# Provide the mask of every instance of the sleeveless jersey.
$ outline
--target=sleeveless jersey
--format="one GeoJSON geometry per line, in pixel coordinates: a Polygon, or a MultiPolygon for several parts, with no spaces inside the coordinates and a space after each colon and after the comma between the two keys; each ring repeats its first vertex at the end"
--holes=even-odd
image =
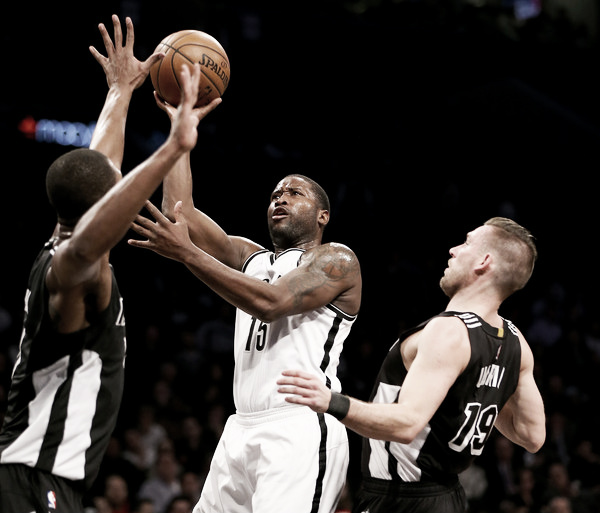
{"type": "Polygon", "coordinates": [[[0,435],[0,464],[23,464],[77,482],[87,489],[94,480],[116,422],[124,385],[125,329],[122,299],[113,273],[110,305],[95,317],[87,329],[68,334],[59,334],[53,328],[48,311],[49,294],[44,280],[52,262],[54,240],[49,240],[38,255],[30,273],[26,295],[23,328],[18,357],[14,367],[6,415],[0,435]]]}
{"type": "MultiPolygon", "coordinates": [[[[279,407],[291,407],[291,403],[285,402],[285,394],[278,393],[276,382],[283,370],[300,369],[323,377],[324,382],[334,391],[341,391],[341,385],[337,375],[337,369],[344,342],[356,317],[346,314],[331,304],[300,314],[287,316],[270,323],[264,323],[238,308],[236,316],[234,350],[235,362],[233,387],[235,408],[240,413],[253,413],[279,407]]],[[[243,266],[242,272],[271,283],[297,267],[304,250],[293,248],[276,255],[268,250],[259,251],[250,256],[243,266]]]]}
{"type": "MultiPolygon", "coordinates": [[[[476,456],[480,455],[501,409],[516,389],[520,372],[521,348],[516,329],[510,321],[503,319],[504,327],[500,330],[491,326],[473,313],[444,312],[435,317],[454,316],[462,320],[467,328],[471,347],[471,356],[467,367],[451,387],[446,397],[426,427],[408,444],[367,439],[363,440],[361,470],[365,477],[402,482],[448,482],[472,463],[476,456]]],[[[379,403],[395,403],[407,373],[400,351],[400,345],[408,336],[424,328],[431,319],[403,333],[390,350],[384,360],[369,401],[379,403]]]]}

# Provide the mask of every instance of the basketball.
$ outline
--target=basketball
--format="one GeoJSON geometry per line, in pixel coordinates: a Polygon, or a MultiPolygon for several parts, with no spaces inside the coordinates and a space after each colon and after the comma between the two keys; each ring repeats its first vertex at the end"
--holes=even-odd
{"type": "Polygon", "coordinates": [[[160,42],[155,51],[164,53],[165,57],[151,66],[150,74],[152,84],[159,97],[176,107],[180,100],[180,86],[179,79],[182,66],[187,65],[191,66],[196,62],[200,64],[201,73],[200,87],[196,107],[206,105],[214,99],[223,95],[229,83],[230,73],[230,65],[228,57],[223,47],[213,36],[198,30],[181,30],[166,37],[160,42]]]}

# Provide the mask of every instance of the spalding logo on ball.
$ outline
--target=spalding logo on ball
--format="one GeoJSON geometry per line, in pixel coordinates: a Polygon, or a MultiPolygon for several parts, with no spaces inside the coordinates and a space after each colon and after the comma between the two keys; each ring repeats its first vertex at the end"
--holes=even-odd
{"type": "Polygon", "coordinates": [[[183,30],[174,33],[164,38],[154,51],[164,52],[165,57],[153,65],[150,70],[150,76],[154,89],[161,98],[172,105],[177,106],[180,100],[180,89],[179,76],[183,65],[192,65],[198,61],[202,70],[197,106],[207,105],[215,98],[222,96],[228,86],[230,77],[230,66],[228,56],[220,43],[213,36],[198,30],[183,30]]]}

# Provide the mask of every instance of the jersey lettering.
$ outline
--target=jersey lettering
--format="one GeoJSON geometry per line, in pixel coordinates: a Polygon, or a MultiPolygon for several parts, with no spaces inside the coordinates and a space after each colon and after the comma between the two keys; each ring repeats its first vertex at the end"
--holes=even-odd
{"type": "Polygon", "coordinates": [[[268,324],[260,321],[256,318],[252,316],[252,321],[245,347],[245,351],[250,351],[255,347],[257,351],[261,351],[265,349],[267,338],[267,334],[268,324]]]}
{"type": "Polygon", "coordinates": [[[482,386],[492,387],[495,388],[499,388],[505,371],[505,367],[501,367],[497,365],[493,364],[488,366],[482,367],[480,371],[480,376],[476,386],[478,388],[482,386]]]}
{"type": "Polygon", "coordinates": [[[125,320],[124,311],[123,298],[119,296],[119,312],[115,325],[118,326],[125,326],[125,320]]]}
{"type": "Polygon", "coordinates": [[[469,444],[471,454],[477,456],[481,454],[484,446],[491,433],[498,414],[498,409],[496,405],[491,405],[483,409],[481,403],[474,402],[466,404],[465,413],[465,420],[455,437],[448,443],[449,447],[457,452],[462,452],[469,444]]]}

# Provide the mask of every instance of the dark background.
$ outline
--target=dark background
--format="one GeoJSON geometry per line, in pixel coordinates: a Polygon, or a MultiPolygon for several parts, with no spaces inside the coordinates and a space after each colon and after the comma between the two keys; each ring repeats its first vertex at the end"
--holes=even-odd
{"type": "MultiPolygon", "coordinates": [[[[320,182],[330,194],[333,214],[325,239],[346,243],[359,255],[365,277],[364,318],[371,313],[379,324],[378,314],[414,309],[416,319],[445,305],[436,285],[445,265],[448,248],[462,241],[464,234],[494,215],[509,215],[529,228],[539,240],[540,262],[529,287],[514,301],[526,304],[555,282],[595,303],[596,178],[600,130],[597,27],[597,2],[590,2],[587,18],[543,3],[550,11],[525,21],[516,20],[510,2],[422,1],[325,1],[313,2],[165,2],[90,2],[18,3],[6,8],[0,102],[2,145],[5,156],[3,268],[6,276],[0,295],[5,304],[21,309],[21,293],[32,258],[55,223],[44,194],[44,174],[50,162],[69,147],[27,139],[16,127],[23,118],[94,122],[101,108],[106,90],[104,74],[87,49],[90,44],[105,52],[96,24],[104,22],[112,35],[111,13],[134,18],[137,57],[146,59],[164,36],[186,27],[203,30],[217,37],[229,54],[232,72],[223,103],[200,127],[201,137],[193,155],[197,205],[222,224],[226,231],[269,245],[265,219],[268,194],[285,173],[299,169],[320,182]],[[381,271],[386,265],[395,267],[391,278],[381,271]]],[[[164,139],[168,126],[164,114],[154,105],[149,79],[134,96],[129,115],[124,172],[142,160],[164,139]]],[[[114,251],[124,288],[142,289],[155,273],[178,272],[175,265],[122,244],[114,251]]],[[[376,329],[396,331],[388,320],[376,329]]],[[[136,301],[144,309],[148,297],[136,301]]]]}
{"type": "MultiPolygon", "coordinates": [[[[379,362],[401,327],[422,320],[446,307],[438,285],[451,247],[462,242],[466,233],[495,215],[507,215],[529,228],[537,238],[540,258],[529,286],[507,301],[501,313],[526,330],[549,303],[558,308],[563,331],[576,322],[582,338],[597,330],[597,156],[600,143],[597,0],[577,3],[584,12],[558,9],[558,2],[541,1],[545,10],[530,20],[517,20],[510,1],[285,1],[151,2],[125,1],[16,3],[3,7],[0,140],[4,158],[1,304],[11,319],[0,332],[0,347],[10,354],[17,342],[27,272],[36,254],[53,229],[55,220],[45,198],[44,179],[47,166],[69,147],[28,139],[17,127],[24,118],[93,122],[101,109],[106,91],[104,74],[87,49],[90,44],[105,53],[96,25],[106,23],[112,36],[111,13],[134,18],[137,57],[145,59],[165,36],[181,29],[199,29],[216,36],[228,53],[232,72],[222,105],[200,124],[200,139],[192,155],[196,205],[220,223],[228,233],[243,235],[269,247],[266,212],[270,192],[281,176],[299,170],[320,182],[330,194],[333,215],[324,240],[346,243],[359,255],[364,281],[363,308],[344,352],[359,363],[342,370],[345,389],[364,398],[379,362]],[[350,374],[364,359],[360,380],[350,374]]],[[[144,331],[149,322],[194,329],[215,315],[218,299],[178,264],[119,243],[112,258],[128,308],[130,401],[135,402],[137,370],[143,373],[144,331]]],[[[155,105],[149,79],[135,95],[130,108],[123,172],[127,172],[156,148],[168,131],[167,118],[155,105]]],[[[544,357],[543,341],[533,350],[544,357]]]]}

